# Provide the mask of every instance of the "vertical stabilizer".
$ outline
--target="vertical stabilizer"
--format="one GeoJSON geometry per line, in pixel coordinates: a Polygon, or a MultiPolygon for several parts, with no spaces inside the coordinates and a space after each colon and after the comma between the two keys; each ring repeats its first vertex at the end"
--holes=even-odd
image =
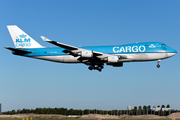
{"type": "Polygon", "coordinates": [[[42,46],[27,34],[18,27],[15,25],[10,25],[6,27],[8,28],[8,29],[13,41],[16,48],[41,48],[44,46],[42,46]]]}

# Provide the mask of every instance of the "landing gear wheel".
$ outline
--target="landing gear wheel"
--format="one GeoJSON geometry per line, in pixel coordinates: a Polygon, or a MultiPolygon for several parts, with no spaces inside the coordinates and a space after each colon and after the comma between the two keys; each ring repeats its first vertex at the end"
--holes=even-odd
{"type": "Polygon", "coordinates": [[[160,65],[158,63],[157,68],[160,68],[160,65]]]}
{"type": "Polygon", "coordinates": [[[100,66],[102,70],[104,67],[104,66],[100,66]]]}
{"type": "Polygon", "coordinates": [[[91,66],[89,66],[88,69],[91,70],[94,68],[91,66]]]}
{"type": "Polygon", "coordinates": [[[102,67],[98,67],[98,70],[102,69],[102,67]]]}
{"type": "Polygon", "coordinates": [[[98,67],[94,67],[94,70],[98,70],[98,67]]]}
{"type": "Polygon", "coordinates": [[[100,73],[104,67],[103,65],[97,65],[91,64],[93,65],[89,65],[88,69],[91,70],[98,70],[100,73]]]}

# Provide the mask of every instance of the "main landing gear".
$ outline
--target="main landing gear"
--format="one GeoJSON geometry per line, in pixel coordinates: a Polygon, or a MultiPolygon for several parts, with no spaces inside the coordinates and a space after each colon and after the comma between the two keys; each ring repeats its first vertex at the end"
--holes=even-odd
{"type": "Polygon", "coordinates": [[[159,64],[161,60],[158,60],[157,64],[158,62],[157,67],[158,68],[160,68],[160,64],[159,64]]]}
{"type": "Polygon", "coordinates": [[[87,68],[90,70],[98,70],[100,73],[104,67],[102,66],[104,65],[97,65],[99,66],[91,65],[87,68]]]}

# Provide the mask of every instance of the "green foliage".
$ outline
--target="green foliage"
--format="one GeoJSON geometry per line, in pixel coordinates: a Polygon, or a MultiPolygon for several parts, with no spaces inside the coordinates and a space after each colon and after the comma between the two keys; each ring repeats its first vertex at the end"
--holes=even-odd
{"type": "MultiPolygon", "coordinates": [[[[72,109],[62,108],[43,108],[29,109],[25,109],[25,108],[21,110],[19,108],[16,112],[15,110],[3,112],[2,114],[6,115],[21,114],[27,113],[44,114],[51,114],[68,115],[78,115],[95,114],[100,114],[119,115],[125,114],[136,115],[151,114],[167,116],[171,111],[161,112],[161,113],[157,111],[158,112],[154,111],[151,111],[151,106],[145,106],[144,104],[143,109],[141,106],[137,107],[135,106],[133,110],[100,110],[94,109],[92,110],[88,109],[82,110],[74,109],[70,108],[72,109]]],[[[170,107],[169,103],[166,107],[169,108],[170,108],[170,107]]],[[[166,106],[162,105],[162,107],[164,107],[166,106]]],[[[177,111],[172,111],[172,112],[176,112],[177,111]]],[[[159,104],[158,106],[160,107],[159,104]]]]}
{"type": "Polygon", "coordinates": [[[166,108],[170,108],[170,107],[169,103],[166,107],[166,108]]]}
{"type": "MultiPolygon", "coordinates": [[[[31,120],[78,120],[75,118],[61,119],[49,118],[34,118],[31,120]]],[[[0,120],[23,120],[20,118],[0,118],[0,120]]],[[[172,120],[170,119],[147,119],[150,120],[172,120]]],[[[85,119],[88,120],[98,120],[96,119],[85,119]]],[[[134,119],[137,120],[146,120],[144,119],[134,119]]],[[[112,119],[105,119],[108,120],[114,120],[112,119]]],[[[127,120],[133,120],[131,119],[124,119],[127,120]]],[[[77,119],[80,120],[85,120],[83,119],[77,119]]],[[[120,120],[122,119],[118,119],[116,120],[120,120]]],[[[180,120],[180,119],[176,119],[176,120],[180,120]]]]}
{"type": "Polygon", "coordinates": [[[162,105],[162,108],[165,108],[165,105],[162,105]]]}

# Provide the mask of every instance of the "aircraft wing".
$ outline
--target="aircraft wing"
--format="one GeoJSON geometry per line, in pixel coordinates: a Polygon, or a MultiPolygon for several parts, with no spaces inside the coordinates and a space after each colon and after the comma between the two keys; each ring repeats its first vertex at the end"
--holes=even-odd
{"type": "Polygon", "coordinates": [[[55,45],[61,47],[65,49],[72,50],[78,50],[80,48],[72,46],[65,44],[54,41],[51,40],[43,36],[40,37],[45,41],[55,45]]]}
{"type": "MultiPolygon", "coordinates": [[[[40,37],[45,41],[55,45],[63,48],[67,50],[62,51],[65,53],[73,55],[73,53],[79,53],[77,52],[84,51],[88,51],[85,49],[80,48],[73,46],[72,46],[65,44],[54,41],[51,40],[43,36],[40,37]]],[[[96,56],[102,55],[103,53],[93,51],[93,54],[96,56]]],[[[74,54],[74,56],[78,56],[75,54],[74,54]]]]}
{"type": "Polygon", "coordinates": [[[53,44],[60,47],[64,48],[66,50],[61,51],[67,54],[71,55],[75,57],[80,56],[78,59],[80,61],[84,63],[88,63],[88,62],[90,63],[94,61],[97,61],[104,62],[112,60],[112,62],[116,62],[120,59],[126,59],[126,56],[120,56],[108,54],[100,52],[84,49],[73,46],[72,46],[65,44],[54,41],[51,40],[43,36],[40,37],[45,41],[53,44]]]}

